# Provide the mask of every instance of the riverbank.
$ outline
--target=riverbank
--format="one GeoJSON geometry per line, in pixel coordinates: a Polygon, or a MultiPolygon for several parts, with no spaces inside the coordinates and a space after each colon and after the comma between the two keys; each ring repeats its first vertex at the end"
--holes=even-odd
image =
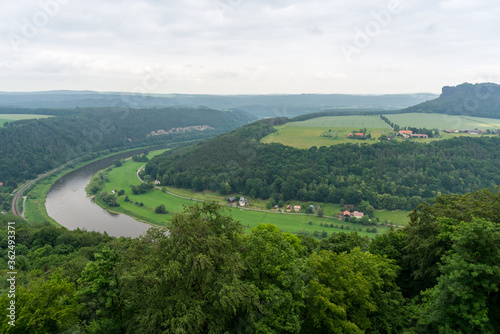
{"type": "MultiPolygon", "coordinates": [[[[95,202],[105,209],[117,213],[129,215],[136,219],[155,225],[166,226],[173,215],[183,210],[185,206],[189,206],[203,200],[214,200],[224,205],[224,197],[213,193],[205,194],[192,192],[188,190],[165,187],[158,187],[144,194],[137,195],[132,193],[131,186],[137,186],[142,183],[137,177],[137,172],[145,163],[128,160],[122,166],[107,169],[107,176],[109,180],[98,193],[106,192],[106,194],[117,193],[123,190],[123,194],[116,197],[120,207],[111,207],[102,199],[96,196],[95,202]],[[156,213],[154,209],[163,204],[167,213],[156,213]]],[[[339,208],[338,204],[325,204],[325,217],[321,218],[315,215],[304,214],[280,213],[257,208],[241,208],[227,207],[227,211],[245,227],[247,233],[260,223],[271,223],[277,226],[283,231],[308,234],[314,236],[329,235],[333,232],[344,232],[355,231],[362,235],[373,237],[377,234],[385,233],[391,226],[364,226],[337,220],[333,215],[339,208]],[[367,232],[367,228],[372,230],[376,227],[377,233],[367,232]]]]}
{"type": "Polygon", "coordinates": [[[100,155],[90,160],[73,163],[58,171],[45,177],[34,184],[32,188],[27,190],[23,195],[27,197],[24,217],[29,223],[46,221],[53,225],[62,226],[59,223],[48,215],[45,205],[48,193],[57,180],[72,172],[98,161],[108,158],[121,155],[127,153],[134,154],[134,152],[140,152],[144,150],[148,150],[153,148],[157,148],[159,146],[150,146],[146,147],[136,148],[112,152],[101,153],[100,155]]]}

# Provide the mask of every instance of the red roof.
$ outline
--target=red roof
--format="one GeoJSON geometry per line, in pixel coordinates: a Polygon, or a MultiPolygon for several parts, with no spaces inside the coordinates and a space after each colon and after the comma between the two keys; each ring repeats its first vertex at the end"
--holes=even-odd
{"type": "Polygon", "coordinates": [[[399,133],[402,134],[411,134],[413,133],[412,130],[400,130],[399,133]]]}
{"type": "Polygon", "coordinates": [[[356,211],[354,211],[354,216],[358,218],[360,218],[364,216],[364,213],[356,211]]]}
{"type": "Polygon", "coordinates": [[[354,135],[360,136],[364,136],[364,134],[362,133],[354,133],[354,135]]]}
{"type": "Polygon", "coordinates": [[[350,212],[348,211],[344,211],[343,215],[345,216],[346,215],[350,216],[350,212]]]}

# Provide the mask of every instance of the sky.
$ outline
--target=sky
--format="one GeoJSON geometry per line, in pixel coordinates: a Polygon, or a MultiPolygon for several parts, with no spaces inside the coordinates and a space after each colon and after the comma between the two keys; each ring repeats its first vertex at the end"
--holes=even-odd
{"type": "Polygon", "coordinates": [[[0,17],[0,91],[88,90],[158,94],[180,93],[189,94],[264,94],[335,93],[358,94],[441,93],[441,86],[452,86],[467,82],[500,82],[500,1],[496,0],[182,0],[141,0],[17,0],[3,2],[0,17]]]}

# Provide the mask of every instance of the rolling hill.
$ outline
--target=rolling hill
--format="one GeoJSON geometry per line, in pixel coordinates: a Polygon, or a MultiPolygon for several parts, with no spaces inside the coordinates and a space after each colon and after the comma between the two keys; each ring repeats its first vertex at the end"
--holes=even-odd
{"type": "Polygon", "coordinates": [[[0,182],[13,181],[17,182],[33,178],[38,174],[45,172],[77,157],[94,152],[111,149],[119,149],[166,144],[212,137],[248,123],[255,118],[248,114],[236,111],[221,111],[209,109],[179,108],[135,109],[121,108],[90,108],[78,110],[75,114],[33,120],[22,120],[8,123],[6,127],[0,128],[0,182]]]}
{"type": "Polygon", "coordinates": [[[436,99],[421,103],[417,105],[403,109],[402,112],[427,113],[437,113],[455,115],[462,115],[491,118],[500,118],[500,85],[492,83],[487,83],[475,84],[465,83],[454,87],[446,86],[442,88],[442,94],[436,99]]]}
{"type": "Polygon", "coordinates": [[[258,118],[273,117],[292,117],[328,109],[348,108],[350,112],[369,109],[388,110],[395,110],[414,105],[435,98],[437,95],[424,93],[417,94],[363,95],[333,94],[288,94],[252,95],[199,95],[177,94],[156,94],[140,95],[129,93],[85,91],[48,91],[46,92],[20,92],[16,93],[0,92],[0,113],[15,113],[11,112],[2,112],[1,108],[63,108],[112,107],[121,106],[137,108],[168,107],[180,106],[194,108],[201,106],[214,109],[231,110],[241,110],[249,113],[258,118]]]}

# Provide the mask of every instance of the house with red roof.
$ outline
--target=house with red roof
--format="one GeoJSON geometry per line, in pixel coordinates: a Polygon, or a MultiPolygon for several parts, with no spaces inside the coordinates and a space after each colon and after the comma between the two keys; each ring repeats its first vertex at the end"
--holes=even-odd
{"type": "Polygon", "coordinates": [[[353,214],[354,217],[359,219],[363,217],[364,215],[364,213],[356,211],[354,211],[353,214]]]}

